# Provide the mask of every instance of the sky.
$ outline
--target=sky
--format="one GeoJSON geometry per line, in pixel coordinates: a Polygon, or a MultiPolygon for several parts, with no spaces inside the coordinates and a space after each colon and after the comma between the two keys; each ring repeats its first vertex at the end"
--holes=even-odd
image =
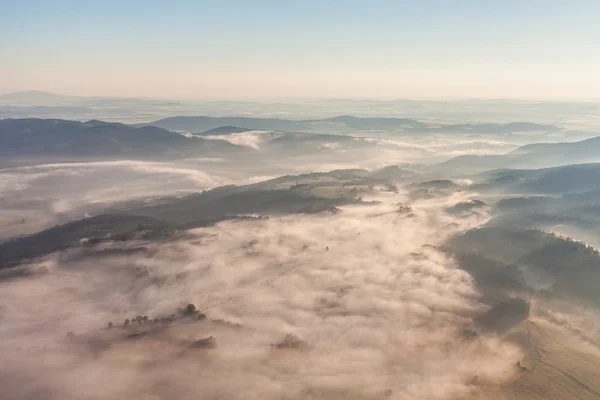
{"type": "Polygon", "coordinates": [[[480,98],[576,99],[600,98],[600,1],[594,0],[462,0],[366,1],[344,0],[255,0],[240,1],[186,0],[170,1],[106,0],[102,1],[0,0],[0,93],[28,90],[41,90],[78,95],[138,96],[182,99],[405,98],[480,98]]]}

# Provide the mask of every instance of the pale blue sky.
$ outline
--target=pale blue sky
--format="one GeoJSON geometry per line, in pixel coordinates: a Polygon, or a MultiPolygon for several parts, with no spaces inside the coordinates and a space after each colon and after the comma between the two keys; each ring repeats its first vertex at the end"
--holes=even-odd
{"type": "Polygon", "coordinates": [[[547,98],[600,98],[600,1],[596,0],[504,0],[336,1],[249,1],[206,0],[150,1],[102,1],[0,0],[0,92],[39,89],[73,94],[203,98],[259,99],[340,97],[383,98],[489,97],[547,98]]]}

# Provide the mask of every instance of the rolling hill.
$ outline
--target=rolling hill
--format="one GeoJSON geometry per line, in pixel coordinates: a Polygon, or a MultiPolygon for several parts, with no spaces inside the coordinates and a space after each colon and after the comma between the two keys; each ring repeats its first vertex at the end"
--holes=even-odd
{"type": "Polygon", "coordinates": [[[503,155],[464,155],[453,158],[437,166],[442,169],[451,169],[468,171],[472,172],[503,168],[541,168],[579,163],[591,163],[600,161],[600,136],[581,141],[573,142],[529,144],[503,155]]]}
{"type": "Polygon", "coordinates": [[[83,123],[74,121],[51,119],[0,119],[0,156],[8,158],[30,157],[57,158],[109,158],[113,157],[136,159],[166,159],[216,153],[245,151],[244,147],[234,145],[225,141],[204,139],[196,137],[189,137],[157,127],[135,127],[118,123],[111,123],[94,120],[83,123]]]}
{"type": "Polygon", "coordinates": [[[406,118],[359,117],[347,115],[332,118],[311,120],[296,120],[269,118],[232,117],[184,116],[172,117],[137,125],[141,126],[155,126],[175,131],[200,132],[225,126],[232,126],[257,130],[270,130],[294,132],[342,133],[352,131],[358,131],[373,130],[420,134],[424,133],[439,134],[498,135],[505,135],[520,132],[550,132],[561,129],[555,125],[543,125],[525,122],[517,122],[505,124],[433,124],[406,118]]]}
{"type": "Polygon", "coordinates": [[[494,292],[500,289],[535,292],[550,297],[567,299],[592,307],[598,307],[600,296],[597,288],[600,283],[600,253],[586,244],[539,231],[505,227],[485,227],[466,232],[453,238],[446,243],[446,248],[456,256],[460,266],[472,275],[484,292],[489,291],[494,292]]]}
{"type": "Polygon", "coordinates": [[[502,189],[508,192],[516,193],[559,194],[573,193],[579,196],[583,195],[583,192],[590,192],[587,196],[592,196],[596,192],[591,192],[600,188],[600,163],[590,163],[588,164],[576,164],[557,167],[538,169],[524,169],[492,171],[483,175],[487,177],[485,184],[480,187],[484,188],[495,189],[502,189]]]}

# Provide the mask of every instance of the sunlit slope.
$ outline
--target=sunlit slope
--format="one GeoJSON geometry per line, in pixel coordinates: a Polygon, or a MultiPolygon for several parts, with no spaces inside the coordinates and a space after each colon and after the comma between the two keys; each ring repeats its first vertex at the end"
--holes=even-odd
{"type": "Polygon", "coordinates": [[[544,321],[534,319],[523,323],[519,328],[515,336],[525,347],[525,359],[520,361],[520,366],[515,366],[516,378],[505,384],[498,387],[481,385],[479,393],[472,398],[480,400],[486,399],[501,400],[505,399],[518,400],[585,400],[600,399],[600,349],[592,344],[588,344],[568,336],[568,334],[544,321]]]}

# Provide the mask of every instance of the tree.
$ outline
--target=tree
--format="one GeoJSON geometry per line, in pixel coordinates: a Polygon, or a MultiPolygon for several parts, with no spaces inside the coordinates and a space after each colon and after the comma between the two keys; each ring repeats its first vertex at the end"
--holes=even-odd
{"type": "Polygon", "coordinates": [[[184,315],[189,316],[191,316],[197,314],[198,312],[195,305],[191,303],[189,304],[188,304],[184,310],[184,315]]]}
{"type": "Polygon", "coordinates": [[[124,326],[128,326],[130,324],[130,320],[128,319],[126,319],[124,323],[124,326]]]}
{"type": "Polygon", "coordinates": [[[108,325],[108,329],[112,329],[113,327],[113,326],[112,322],[109,322],[108,325]]]}

